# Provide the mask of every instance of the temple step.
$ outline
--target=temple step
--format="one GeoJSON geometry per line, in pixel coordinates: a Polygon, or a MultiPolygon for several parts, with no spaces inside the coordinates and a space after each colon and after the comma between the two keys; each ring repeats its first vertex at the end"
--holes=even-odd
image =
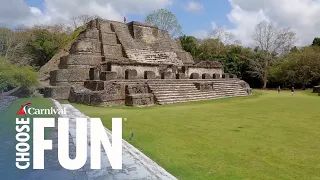
{"type": "Polygon", "coordinates": [[[213,88],[212,90],[204,91],[199,90],[196,86],[192,81],[177,81],[173,80],[169,81],[158,81],[154,81],[148,82],[150,88],[155,97],[157,104],[168,104],[188,102],[196,101],[209,100],[224,98],[239,96],[248,96],[247,92],[239,86],[239,83],[235,80],[225,81],[227,80],[218,80],[214,82],[212,86],[213,88]]]}

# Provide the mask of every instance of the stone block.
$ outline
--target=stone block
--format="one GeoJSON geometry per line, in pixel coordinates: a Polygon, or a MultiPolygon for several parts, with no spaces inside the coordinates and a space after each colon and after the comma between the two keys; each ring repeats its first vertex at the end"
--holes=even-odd
{"type": "Polygon", "coordinates": [[[120,44],[110,45],[112,44],[104,44],[103,47],[105,57],[116,58],[123,57],[123,52],[122,45],[120,44]]]}
{"type": "Polygon", "coordinates": [[[83,104],[90,105],[90,98],[91,94],[84,94],[83,97],[83,104]]]}
{"type": "Polygon", "coordinates": [[[200,77],[198,73],[193,73],[190,75],[190,79],[199,79],[199,77],[200,77]]]}
{"type": "Polygon", "coordinates": [[[82,65],[95,66],[99,65],[102,61],[102,57],[99,55],[81,54],[69,54],[71,55],[61,57],[60,60],[59,68],[62,69],[66,69],[75,67],[79,66],[80,67],[82,65]],[[77,66],[74,66],[75,65],[77,66]]]}
{"type": "Polygon", "coordinates": [[[206,73],[205,73],[203,74],[202,75],[202,79],[212,79],[212,76],[210,74],[206,73]]]}
{"type": "Polygon", "coordinates": [[[220,79],[221,77],[221,75],[219,74],[213,74],[213,79],[220,79]]]}
{"type": "Polygon", "coordinates": [[[116,34],[114,32],[110,33],[104,32],[105,33],[101,33],[102,37],[102,44],[113,44],[111,45],[116,44],[118,43],[116,34]]]}
{"type": "Polygon", "coordinates": [[[107,71],[102,71],[104,72],[100,72],[100,80],[105,81],[117,79],[117,72],[107,71]]]}
{"type": "Polygon", "coordinates": [[[83,31],[79,34],[78,39],[82,40],[87,39],[94,39],[99,40],[99,30],[97,29],[85,29],[87,30],[83,31]]]}
{"type": "Polygon", "coordinates": [[[102,32],[112,32],[112,31],[110,23],[106,22],[101,22],[99,23],[99,27],[101,31],[102,32]]]}
{"type": "Polygon", "coordinates": [[[104,82],[99,80],[91,80],[89,81],[85,81],[84,83],[84,87],[93,91],[99,91],[104,90],[104,82]]]}
{"type": "Polygon", "coordinates": [[[223,75],[222,73],[222,78],[224,79],[228,79],[230,77],[228,73],[224,73],[223,75]]]}
{"type": "Polygon", "coordinates": [[[86,81],[89,77],[89,73],[88,69],[61,69],[59,70],[51,71],[50,74],[50,82],[82,82],[86,81]]]}
{"type": "Polygon", "coordinates": [[[194,84],[197,88],[198,89],[201,91],[213,91],[213,83],[211,82],[212,83],[208,82],[202,82],[200,83],[194,83],[194,84]]]}
{"type": "Polygon", "coordinates": [[[127,95],[138,94],[142,94],[149,93],[149,88],[147,84],[129,84],[131,85],[126,85],[126,93],[127,95]]]}
{"type": "Polygon", "coordinates": [[[176,74],[176,79],[186,79],[186,77],[184,73],[180,73],[176,74]]]}
{"type": "Polygon", "coordinates": [[[176,53],[178,57],[178,58],[182,60],[184,64],[194,64],[194,61],[192,55],[188,52],[182,51],[178,51],[180,52],[176,52],[176,53]]]}
{"type": "Polygon", "coordinates": [[[79,40],[73,43],[71,48],[70,49],[70,54],[85,53],[101,53],[101,46],[99,41],[95,40],[79,40]]]}
{"type": "Polygon", "coordinates": [[[320,86],[314,86],[313,91],[313,93],[320,93],[320,86]]]}
{"type": "Polygon", "coordinates": [[[171,72],[162,72],[161,75],[161,79],[173,79],[173,73],[171,72]]]}
{"type": "Polygon", "coordinates": [[[87,28],[92,29],[97,29],[98,27],[97,25],[97,21],[96,20],[92,20],[88,23],[87,28]]]}
{"type": "Polygon", "coordinates": [[[129,69],[125,70],[125,79],[137,79],[137,71],[134,69],[129,69]]]}
{"type": "Polygon", "coordinates": [[[145,71],[144,74],[144,79],[156,79],[156,77],[155,72],[151,71],[145,71]]]}
{"type": "Polygon", "coordinates": [[[48,83],[52,86],[82,86],[84,82],[84,81],[69,82],[67,81],[60,81],[56,82],[56,81],[54,82],[53,82],[48,83]]]}
{"type": "Polygon", "coordinates": [[[133,95],[127,95],[125,99],[125,104],[128,106],[147,106],[154,105],[154,98],[153,94],[135,94],[133,95]]]}
{"type": "Polygon", "coordinates": [[[71,87],[69,86],[52,86],[50,87],[45,87],[44,90],[44,97],[47,98],[51,97],[51,98],[59,100],[67,100],[69,98],[70,92],[71,87]]]}

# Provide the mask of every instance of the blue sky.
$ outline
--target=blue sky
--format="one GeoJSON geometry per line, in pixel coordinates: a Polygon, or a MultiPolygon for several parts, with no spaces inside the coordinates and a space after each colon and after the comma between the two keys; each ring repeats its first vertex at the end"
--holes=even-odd
{"type": "MultiPolygon", "coordinates": [[[[169,10],[175,14],[179,22],[183,28],[184,33],[189,34],[196,31],[200,29],[210,30],[212,29],[211,22],[214,21],[217,25],[222,26],[232,27],[232,25],[229,21],[226,15],[231,11],[230,3],[226,0],[216,0],[212,1],[206,0],[202,0],[196,1],[203,5],[203,10],[199,12],[187,12],[184,8],[185,2],[181,0],[173,3],[173,5],[167,8],[169,10]]],[[[144,21],[145,16],[133,15],[129,15],[130,20],[144,21]]]]}
{"type": "MultiPolygon", "coordinates": [[[[183,28],[183,33],[187,34],[191,34],[199,30],[206,30],[210,31],[212,28],[211,22],[214,21],[218,26],[222,26],[233,27],[229,21],[226,15],[231,11],[230,3],[226,0],[217,0],[213,1],[203,0],[193,1],[200,4],[204,7],[198,12],[191,12],[185,10],[187,1],[179,0],[175,0],[171,5],[166,7],[169,10],[175,14],[179,22],[183,28]]],[[[43,11],[45,10],[44,5],[44,0],[24,0],[29,6],[36,7],[43,11]]],[[[144,21],[146,14],[141,15],[141,14],[130,13],[127,16],[128,21],[144,21]]]]}
{"type": "Polygon", "coordinates": [[[12,26],[23,24],[29,26],[41,23],[68,23],[71,16],[77,16],[81,14],[96,15],[106,19],[122,21],[125,15],[129,21],[143,21],[147,14],[157,9],[162,8],[168,9],[175,14],[183,29],[183,33],[201,38],[205,38],[208,33],[213,30],[212,22],[219,26],[225,26],[228,33],[232,33],[236,39],[241,41],[243,45],[249,45],[252,41],[252,36],[255,26],[262,21],[265,20],[274,24],[279,28],[290,28],[297,34],[297,45],[303,45],[310,44],[315,37],[319,37],[320,21],[319,15],[320,9],[320,0],[222,0],[9,0],[0,0],[0,24],[7,24],[12,26]]]}

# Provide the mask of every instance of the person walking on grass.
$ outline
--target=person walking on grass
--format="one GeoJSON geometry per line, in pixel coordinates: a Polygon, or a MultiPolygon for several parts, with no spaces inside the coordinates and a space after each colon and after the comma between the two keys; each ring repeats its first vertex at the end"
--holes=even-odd
{"type": "Polygon", "coordinates": [[[278,94],[279,94],[281,90],[280,86],[278,86],[278,94]]]}
{"type": "Polygon", "coordinates": [[[294,88],[295,87],[292,87],[291,92],[292,92],[292,96],[293,96],[295,91],[294,88]]]}

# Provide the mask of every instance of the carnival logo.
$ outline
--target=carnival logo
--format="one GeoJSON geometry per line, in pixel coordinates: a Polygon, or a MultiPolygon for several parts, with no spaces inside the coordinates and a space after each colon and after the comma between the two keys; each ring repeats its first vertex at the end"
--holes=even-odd
{"type": "Polygon", "coordinates": [[[29,102],[25,104],[21,106],[21,107],[17,113],[17,115],[66,115],[66,108],[60,109],[56,109],[52,107],[49,109],[42,109],[30,108],[31,102],[29,102]]]}
{"type": "Polygon", "coordinates": [[[28,111],[28,109],[31,104],[30,102],[29,102],[25,104],[21,106],[21,107],[17,113],[17,115],[27,115],[28,111]]]}

